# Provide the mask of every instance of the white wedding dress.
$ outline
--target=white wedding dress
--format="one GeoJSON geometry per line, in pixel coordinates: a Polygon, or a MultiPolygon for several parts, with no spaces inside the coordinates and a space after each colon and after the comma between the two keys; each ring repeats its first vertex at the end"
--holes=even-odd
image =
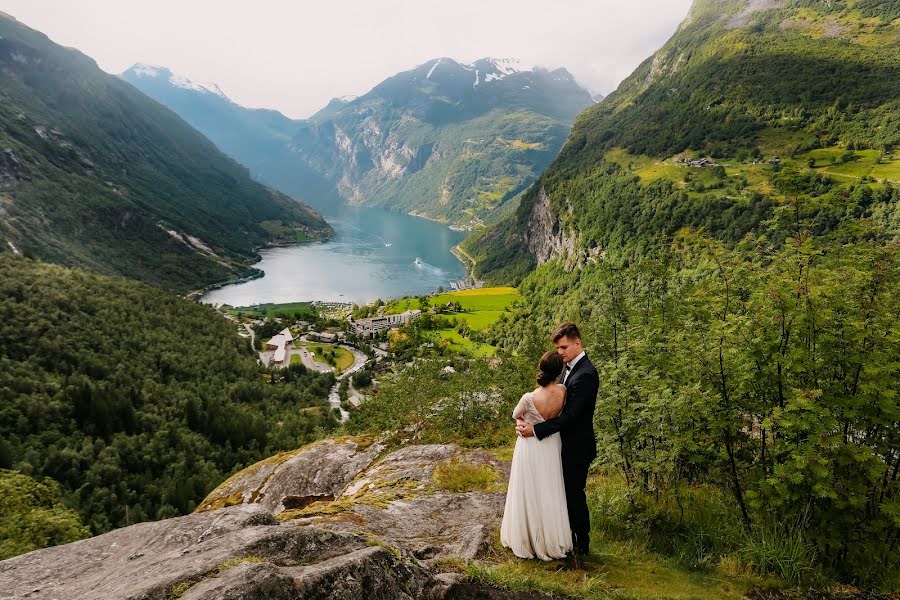
{"type": "MultiPolygon", "coordinates": [[[[548,560],[562,558],[572,550],[572,539],[567,509],[561,461],[561,444],[559,432],[540,440],[535,437],[518,437],[515,448],[500,535],[502,545],[511,549],[515,555],[521,558],[548,560]]],[[[533,391],[522,396],[513,413],[513,418],[521,418],[533,425],[545,420],[536,409],[533,400],[533,391]]]]}

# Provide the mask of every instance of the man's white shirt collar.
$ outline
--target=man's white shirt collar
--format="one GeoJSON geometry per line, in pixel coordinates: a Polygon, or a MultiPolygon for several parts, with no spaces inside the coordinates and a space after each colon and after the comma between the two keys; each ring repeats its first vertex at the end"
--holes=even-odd
{"type": "Polygon", "coordinates": [[[571,371],[579,360],[585,356],[585,352],[583,351],[573,359],[568,363],[567,363],[571,371]]]}
{"type": "Polygon", "coordinates": [[[573,359],[568,363],[567,362],[568,369],[565,374],[563,381],[567,380],[568,377],[571,371],[579,360],[585,356],[585,352],[583,351],[573,359]]]}

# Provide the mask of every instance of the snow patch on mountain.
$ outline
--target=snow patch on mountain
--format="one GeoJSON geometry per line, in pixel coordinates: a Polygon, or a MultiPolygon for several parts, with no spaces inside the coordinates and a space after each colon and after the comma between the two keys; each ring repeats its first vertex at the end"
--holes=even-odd
{"type": "Polygon", "coordinates": [[[138,63],[132,67],[133,72],[140,77],[156,77],[160,75],[160,72],[167,70],[162,67],[140,63],[138,63]]]}
{"type": "Polygon", "coordinates": [[[487,83],[492,81],[501,80],[510,75],[522,72],[520,68],[520,61],[516,59],[510,58],[497,59],[488,57],[479,60],[468,67],[473,68],[477,66],[483,70],[483,82],[487,83]]]}
{"type": "Polygon", "coordinates": [[[520,61],[512,58],[498,59],[490,58],[489,60],[503,76],[510,75],[520,71],[520,61]]]}
{"type": "Polygon", "coordinates": [[[440,63],[441,63],[442,59],[440,57],[429,70],[427,76],[426,74],[426,79],[430,79],[432,74],[440,63]]]}
{"type": "Polygon", "coordinates": [[[130,70],[136,77],[159,78],[167,78],[169,82],[174,86],[203,93],[211,93],[226,98],[225,94],[221,90],[217,85],[192,81],[188,77],[173,73],[166,67],[141,63],[136,63],[130,70]]]}
{"type": "Polygon", "coordinates": [[[198,82],[195,82],[181,75],[172,74],[169,79],[169,80],[174,86],[204,93],[211,93],[225,98],[226,96],[217,85],[198,82]]]}

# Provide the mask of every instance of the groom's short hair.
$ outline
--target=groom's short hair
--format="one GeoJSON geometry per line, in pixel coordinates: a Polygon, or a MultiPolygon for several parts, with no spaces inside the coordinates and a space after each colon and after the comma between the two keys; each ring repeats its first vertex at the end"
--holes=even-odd
{"type": "Polygon", "coordinates": [[[555,343],[564,336],[574,340],[575,339],[581,340],[581,335],[579,330],[575,323],[567,322],[558,326],[551,336],[551,341],[555,343]]]}

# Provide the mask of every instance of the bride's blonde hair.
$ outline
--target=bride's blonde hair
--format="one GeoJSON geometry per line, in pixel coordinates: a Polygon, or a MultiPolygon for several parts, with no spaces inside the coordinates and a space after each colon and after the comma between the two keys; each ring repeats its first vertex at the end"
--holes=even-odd
{"type": "Polygon", "coordinates": [[[541,358],[539,362],[539,369],[536,378],[536,382],[539,386],[544,387],[558,380],[563,369],[564,363],[562,356],[556,351],[547,351],[541,358]]]}

